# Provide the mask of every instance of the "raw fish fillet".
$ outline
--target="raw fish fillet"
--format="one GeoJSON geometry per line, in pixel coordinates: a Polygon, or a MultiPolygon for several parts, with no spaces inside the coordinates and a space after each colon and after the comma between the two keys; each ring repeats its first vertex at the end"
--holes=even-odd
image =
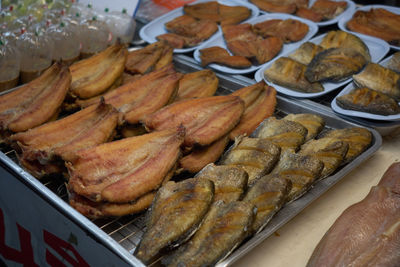
{"type": "Polygon", "coordinates": [[[361,201],[347,208],[339,217],[330,228],[321,240],[315,249],[307,265],[308,267],[319,266],[343,266],[362,267],[367,266],[394,267],[399,266],[400,260],[400,163],[393,163],[387,170],[377,186],[372,187],[368,195],[361,201]]]}
{"type": "Polygon", "coordinates": [[[158,188],[164,179],[175,165],[181,154],[180,146],[182,145],[184,138],[184,127],[155,132],[135,137],[128,138],[104,144],[77,152],[76,160],[66,163],[70,176],[68,186],[76,193],[96,202],[106,201],[110,202],[123,203],[135,200],[147,193],[158,188]]]}
{"type": "Polygon", "coordinates": [[[150,263],[159,253],[163,248],[179,245],[195,233],[208,211],[213,200],[214,192],[214,186],[213,182],[207,179],[192,178],[179,182],[175,182],[171,181],[162,186],[158,191],[152,204],[148,217],[146,230],[136,251],[135,256],[145,263],[150,263]]]}

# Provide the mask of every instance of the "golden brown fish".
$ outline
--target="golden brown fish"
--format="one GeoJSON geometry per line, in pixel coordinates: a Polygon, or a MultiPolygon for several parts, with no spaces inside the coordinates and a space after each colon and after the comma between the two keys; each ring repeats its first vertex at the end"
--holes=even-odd
{"type": "Polygon", "coordinates": [[[301,7],[296,10],[296,16],[297,16],[310,20],[314,22],[318,22],[322,21],[323,17],[323,16],[310,9],[310,8],[301,7]]]}
{"type": "Polygon", "coordinates": [[[321,52],[317,54],[307,66],[305,74],[306,79],[311,82],[322,82],[326,81],[331,82],[339,82],[344,80],[348,78],[352,75],[359,72],[367,63],[367,61],[364,56],[355,50],[351,48],[331,48],[321,52]]]}
{"type": "Polygon", "coordinates": [[[246,57],[242,56],[234,56],[230,55],[228,51],[222,47],[214,46],[212,47],[205,48],[200,50],[200,54],[201,64],[204,67],[212,63],[222,64],[223,65],[234,68],[247,68],[252,66],[252,64],[246,57]]]}
{"type": "MultiPolygon", "coordinates": [[[[155,112],[169,103],[174,99],[178,88],[178,82],[182,76],[182,74],[176,72],[172,64],[150,73],[149,73],[130,83],[124,85],[104,95],[105,101],[119,110],[123,115],[124,120],[131,124],[136,124],[148,114],[155,112]]],[[[84,101],[77,101],[78,104],[83,107],[91,105],[99,102],[101,98],[97,97],[84,101]]]]}
{"type": "Polygon", "coordinates": [[[50,122],[35,128],[11,136],[10,140],[17,143],[22,152],[19,158],[21,164],[31,172],[34,176],[39,178],[47,174],[44,166],[48,164],[58,164],[61,169],[64,165],[64,161],[70,161],[74,160],[76,151],[86,148],[89,148],[111,140],[114,135],[118,120],[118,111],[108,104],[102,103],[94,105],[56,121],[50,122]],[[33,165],[36,168],[32,169],[33,165]]]}
{"type": "Polygon", "coordinates": [[[400,113],[400,108],[397,101],[390,97],[380,92],[370,89],[366,87],[356,88],[349,93],[340,96],[336,98],[336,102],[338,106],[344,109],[365,112],[382,115],[392,115],[400,113]]]}
{"type": "Polygon", "coordinates": [[[52,119],[58,115],[61,105],[65,98],[71,83],[71,75],[68,66],[60,63],[54,63],[51,67],[46,70],[41,76],[11,92],[0,96],[0,127],[2,136],[6,136],[11,132],[21,132],[40,125],[52,119]]]}
{"type": "Polygon", "coordinates": [[[129,124],[125,124],[118,128],[120,134],[122,138],[126,138],[136,136],[142,135],[146,133],[148,133],[147,132],[144,126],[140,124],[133,124],[135,125],[129,124]]]}
{"type": "Polygon", "coordinates": [[[184,130],[181,126],[180,128],[161,131],[111,142],[77,152],[77,159],[66,164],[70,177],[68,186],[76,193],[96,202],[104,201],[122,203],[133,201],[147,193],[158,188],[164,179],[174,167],[181,153],[180,147],[184,139],[184,130]]]}
{"type": "Polygon", "coordinates": [[[177,100],[202,97],[213,96],[218,88],[219,81],[214,72],[208,69],[202,70],[190,73],[184,74],[181,80],[180,78],[178,91],[176,99],[177,100]]]}
{"type": "Polygon", "coordinates": [[[348,143],[349,148],[344,160],[344,164],[351,161],[367,149],[370,145],[372,141],[372,133],[368,130],[364,128],[358,127],[353,127],[351,128],[337,129],[329,131],[324,133],[322,137],[329,137],[337,139],[348,143]]]}
{"type": "Polygon", "coordinates": [[[392,267],[399,266],[400,260],[400,190],[400,163],[393,163],[385,173],[377,186],[372,187],[368,195],[361,201],[347,208],[334,223],[323,237],[315,249],[307,265],[309,267],[324,266],[328,267],[339,266],[351,266],[356,267],[373,266],[392,267]]]}
{"type": "Polygon", "coordinates": [[[201,39],[197,37],[188,37],[173,33],[167,33],[156,36],[157,40],[166,42],[170,46],[174,48],[180,49],[184,48],[191,47],[198,45],[201,41],[201,39]]]}
{"type": "Polygon", "coordinates": [[[251,16],[251,10],[248,8],[244,6],[231,6],[220,4],[219,5],[219,15],[220,19],[219,19],[221,26],[235,24],[237,24],[244,20],[245,20],[251,16]]]}
{"type": "Polygon", "coordinates": [[[307,93],[313,93],[322,92],[324,89],[320,82],[315,82],[311,83],[306,79],[305,74],[307,66],[300,63],[290,58],[284,57],[280,57],[272,63],[272,65],[264,71],[264,75],[267,80],[278,85],[280,85],[296,91],[307,93]]]}
{"type": "Polygon", "coordinates": [[[341,47],[344,48],[351,48],[362,54],[367,61],[371,61],[371,58],[368,46],[357,36],[353,34],[346,32],[338,30],[339,31],[330,31],[325,35],[320,44],[324,49],[335,48],[341,47]]]}
{"type": "Polygon", "coordinates": [[[94,202],[73,192],[70,192],[69,197],[69,204],[79,212],[85,216],[91,219],[95,219],[109,217],[118,217],[133,214],[139,213],[147,209],[151,204],[155,196],[155,192],[151,192],[144,195],[140,197],[136,200],[132,202],[124,203],[98,202],[94,202]]]}
{"type": "Polygon", "coordinates": [[[214,192],[214,187],[213,182],[207,179],[192,178],[179,182],[170,181],[159,189],[152,204],[147,223],[146,230],[136,251],[135,256],[145,263],[150,263],[160,252],[164,248],[178,245],[189,238],[194,234],[208,211],[213,200],[214,192]]]}
{"type": "Polygon", "coordinates": [[[308,190],[309,190],[314,181],[318,180],[324,167],[323,162],[312,156],[295,154],[288,150],[282,152],[282,154],[277,166],[274,169],[272,173],[278,175],[282,179],[289,179],[292,183],[292,187],[288,195],[288,201],[292,201],[298,198],[304,194],[308,190]]]}
{"type": "Polygon", "coordinates": [[[215,187],[215,191],[213,203],[221,200],[227,203],[234,201],[240,200],[247,188],[248,180],[248,174],[242,169],[238,167],[234,166],[223,165],[217,166],[212,163],[204,167],[196,176],[198,178],[205,178],[213,181],[215,187]]]}
{"type": "Polygon", "coordinates": [[[325,125],[325,123],[324,118],[319,115],[315,114],[303,113],[299,113],[301,114],[289,114],[282,119],[292,121],[299,123],[307,129],[307,135],[305,139],[305,141],[311,140],[312,139],[316,137],[323,129],[325,125]]]}
{"type": "Polygon", "coordinates": [[[320,0],[319,0],[316,0],[311,7],[311,10],[322,16],[323,21],[324,20],[328,20],[332,19],[336,17],[345,11],[347,7],[347,2],[343,1],[320,0]]]}
{"type": "Polygon", "coordinates": [[[252,225],[252,232],[257,233],[263,230],[263,229],[275,214],[286,202],[289,193],[291,189],[291,181],[286,179],[282,179],[274,175],[269,175],[258,178],[254,183],[249,189],[242,201],[248,202],[255,205],[257,209],[256,217],[252,225]]]}
{"type": "Polygon", "coordinates": [[[125,66],[128,52],[124,45],[116,43],[105,50],[95,55],[83,60],[74,63],[70,67],[72,78],[70,90],[70,95],[83,99],[87,99],[99,95],[104,92],[114,83],[117,78],[121,76],[125,66]]]}
{"type": "Polygon", "coordinates": [[[169,105],[150,115],[145,118],[144,123],[147,129],[152,130],[162,130],[171,128],[175,128],[182,124],[186,128],[186,132],[184,145],[189,148],[195,145],[206,146],[221,138],[232,130],[240,120],[244,110],[244,102],[238,96],[215,96],[184,100],[169,105]]]}
{"type": "Polygon", "coordinates": [[[297,154],[304,155],[309,155],[314,157],[318,159],[323,162],[324,166],[319,179],[323,179],[333,173],[340,165],[343,161],[347,153],[349,146],[347,142],[338,140],[334,138],[320,138],[311,140],[302,145],[300,150],[297,154]]]}
{"type": "Polygon", "coordinates": [[[251,183],[256,179],[260,177],[269,173],[275,165],[279,158],[280,152],[280,148],[276,145],[266,139],[256,138],[243,137],[241,138],[237,138],[234,145],[223,157],[220,164],[227,165],[232,165],[237,166],[243,169],[248,173],[249,177],[248,182],[251,183]]]}
{"type": "Polygon", "coordinates": [[[270,19],[253,25],[253,30],[258,34],[265,38],[273,36],[281,38],[285,43],[296,42],[302,40],[307,34],[309,30],[308,25],[298,20],[292,19],[280,20],[282,19],[270,19]]]}
{"type": "Polygon", "coordinates": [[[243,115],[238,125],[231,131],[230,135],[230,139],[233,140],[237,137],[241,135],[245,135],[249,136],[258,126],[264,119],[270,117],[274,113],[276,105],[276,91],[273,87],[267,86],[263,81],[258,83],[242,88],[231,94],[241,97],[245,103],[245,110],[243,115]]]}
{"type": "Polygon", "coordinates": [[[252,3],[261,9],[261,10],[274,13],[276,12],[281,13],[286,13],[291,14],[295,12],[296,10],[296,5],[294,1],[288,0],[290,1],[274,0],[250,0],[251,4],[252,3]]]}
{"type": "Polygon", "coordinates": [[[367,87],[374,90],[385,94],[393,98],[398,101],[400,101],[400,74],[397,73],[378,64],[374,63],[368,63],[363,71],[353,76],[354,82],[360,87],[367,87]]]}
{"type": "Polygon", "coordinates": [[[189,266],[193,267],[202,266],[214,266],[218,261],[223,259],[248,236],[254,219],[255,209],[254,205],[241,201],[235,201],[227,204],[222,201],[213,204],[204,221],[191,240],[179,248],[167,257],[162,258],[162,263],[170,267],[177,266],[189,266]]]}
{"type": "Polygon", "coordinates": [[[322,47],[316,44],[309,42],[305,42],[297,49],[291,54],[288,57],[295,60],[296,61],[305,65],[308,65],[317,54],[323,51],[322,47]]]}
{"type": "Polygon", "coordinates": [[[397,52],[393,54],[388,63],[387,68],[388,68],[398,73],[400,73],[400,52],[397,52]]]}
{"type": "Polygon", "coordinates": [[[279,120],[274,117],[270,117],[263,122],[258,130],[257,129],[256,137],[269,140],[280,147],[284,150],[289,149],[295,151],[304,143],[307,135],[308,130],[304,126],[297,122],[286,120],[283,119],[279,120]]]}

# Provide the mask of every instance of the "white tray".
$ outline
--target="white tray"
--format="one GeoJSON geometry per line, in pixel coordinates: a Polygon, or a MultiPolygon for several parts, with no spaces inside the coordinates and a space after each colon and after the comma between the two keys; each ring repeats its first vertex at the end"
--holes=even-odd
{"type": "MultiPolygon", "coordinates": [[[[342,17],[347,16],[348,16],[349,13],[353,14],[356,7],[355,3],[353,1],[347,0],[331,0],[334,1],[343,1],[347,2],[347,6],[346,10],[334,18],[333,19],[319,22],[317,22],[315,23],[319,26],[325,26],[334,24],[338,22],[342,17]]],[[[260,13],[263,14],[272,14],[274,13],[267,12],[260,9],[260,13]]],[[[310,0],[309,3],[309,7],[311,7],[314,3],[317,0],[310,0]]]]}
{"type": "MultiPolygon", "coordinates": [[[[300,41],[287,44],[283,45],[282,49],[270,62],[272,61],[280,55],[292,50],[294,48],[299,46],[303,43],[307,41],[316,34],[318,30],[318,26],[314,22],[291,15],[285,14],[278,13],[274,14],[266,14],[249,20],[244,23],[254,24],[273,19],[294,19],[303,22],[309,26],[309,30],[305,37],[300,41]]],[[[214,63],[207,66],[211,68],[223,72],[233,74],[243,74],[252,72],[258,69],[263,67],[266,63],[259,65],[254,65],[248,68],[239,69],[237,68],[233,68],[214,63]]],[[[222,32],[220,32],[213,39],[208,42],[204,43],[197,48],[194,53],[194,58],[197,62],[201,63],[200,54],[200,50],[208,47],[217,46],[227,49],[227,48],[222,32]]]]}
{"type": "MultiPolygon", "coordinates": [[[[343,115],[355,117],[364,118],[381,121],[400,121],[400,114],[390,115],[381,115],[358,111],[351,110],[347,110],[342,108],[337,105],[336,100],[337,97],[350,93],[356,87],[354,83],[354,81],[347,86],[332,100],[331,105],[332,109],[336,112],[343,115]]],[[[390,56],[378,63],[381,65],[385,67],[387,66],[392,56],[390,56]]]]}
{"type": "MultiPolygon", "coordinates": [[[[367,5],[365,6],[359,7],[354,10],[350,13],[346,13],[346,16],[344,16],[339,20],[338,25],[339,28],[344,31],[353,32],[348,29],[346,25],[347,25],[347,23],[353,16],[355,12],[360,10],[363,11],[368,11],[372,9],[373,8],[382,8],[387,10],[393,13],[398,14],[400,15],[400,8],[391,6],[381,5],[367,5]]],[[[392,45],[389,44],[390,47],[396,50],[400,50],[400,46],[396,46],[392,45]]]]}
{"type": "MultiPolygon", "coordinates": [[[[145,41],[149,43],[153,43],[157,41],[156,37],[162,34],[168,33],[164,25],[175,18],[184,15],[183,8],[184,7],[180,7],[169,12],[159,17],[142,27],[139,33],[140,37],[145,41]]],[[[245,6],[251,10],[251,16],[246,20],[242,22],[245,22],[251,19],[257,17],[259,13],[259,9],[254,5],[244,1],[238,0],[217,0],[221,4],[232,6],[245,6]]],[[[178,49],[174,49],[174,53],[184,53],[189,52],[195,50],[199,45],[193,47],[178,49]]],[[[219,26],[217,32],[211,37],[207,40],[203,41],[201,44],[211,41],[213,37],[221,31],[219,26]]],[[[212,0],[199,0],[189,4],[191,5],[205,2],[209,2],[212,0]]]]}
{"type": "MultiPolygon", "coordinates": [[[[305,93],[292,90],[275,84],[270,82],[265,79],[263,74],[265,70],[271,66],[272,62],[269,62],[255,73],[255,80],[258,82],[264,80],[268,84],[275,87],[278,92],[289,96],[301,98],[312,98],[319,97],[339,88],[340,87],[350,82],[352,78],[349,78],[341,82],[336,83],[332,82],[323,82],[324,91],[316,93],[305,93]]],[[[390,49],[388,44],[380,39],[356,33],[353,33],[363,40],[369,49],[370,54],[372,62],[379,62],[387,53],[390,49]]],[[[309,41],[318,44],[321,42],[323,38],[326,34],[315,37],[309,41]]],[[[281,56],[287,56],[295,51],[298,47],[292,50],[281,56]]]]}

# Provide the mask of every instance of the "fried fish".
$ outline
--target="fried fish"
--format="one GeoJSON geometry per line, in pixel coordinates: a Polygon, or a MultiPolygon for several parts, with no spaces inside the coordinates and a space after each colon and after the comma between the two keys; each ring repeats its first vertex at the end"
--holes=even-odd
{"type": "Polygon", "coordinates": [[[144,121],[144,124],[148,130],[162,130],[177,127],[182,124],[186,129],[186,133],[184,145],[189,148],[197,145],[204,146],[208,145],[221,138],[232,130],[240,120],[244,110],[244,101],[237,96],[215,96],[184,100],[174,103],[165,107],[146,117],[144,121]]]}
{"type": "Polygon", "coordinates": [[[296,16],[297,16],[310,20],[314,22],[319,22],[323,20],[323,16],[314,11],[309,8],[301,7],[296,10],[296,16]]]}
{"type": "Polygon", "coordinates": [[[178,34],[172,33],[167,33],[156,36],[157,40],[166,42],[170,46],[174,48],[180,49],[188,47],[192,47],[198,45],[201,41],[201,39],[197,37],[193,37],[183,36],[178,34]]]}
{"type": "Polygon", "coordinates": [[[269,141],[265,139],[257,138],[244,137],[236,139],[233,148],[228,151],[222,158],[220,163],[224,165],[232,165],[237,166],[243,169],[248,173],[249,177],[248,182],[251,183],[256,179],[260,177],[269,173],[275,165],[279,158],[280,152],[280,148],[276,145],[269,141]]]}
{"type": "Polygon", "coordinates": [[[230,139],[233,140],[237,137],[241,135],[245,135],[249,136],[257,127],[264,119],[270,116],[274,113],[276,105],[276,91],[273,87],[267,86],[263,81],[258,83],[242,88],[231,94],[241,97],[245,103],[245,110],[243,115],[239,123],[230,133],[230,139]]]}
{"type": "Polygon", "coordinates": [[[267,20],[253,25],[253,30],[258,34],[265,38],[273,36],[281,38],[285,43],[296,42],[302,40],[307,34],[309,30],[308,25],[298,20],[292,19],[280,20],[282,19],[270,19],[272,20],[267,20]]]}
{"type": "Polygon", "coordinates": [[[289,0],[290,1],[272,0],[250,0],[251,4],[252,3],[261,9],[261,10],[274,13],[276,12],[281,13],[286,13],[291,14],[295,12],[297,7],[296,6],[295,1],[289,0]]]}
{"type": "Polygon", "coordinates": [[[46,70],[41,76],[11,92],[0,96],[0,125],[1,135],[4,137],[13,132],[22,132],[34,127],[38,126],[52,119],[57,116],[62,103],[65,98],[71,83],[71,75],[67,65],[59,63],[54,63],[51,67],[46,70]]]}
{"type": "Polygon", "coordinates": [[[276,174],[282,179],[289,179],[292,183],[292,187],[288,195],[288,201],[292,201],[298,198],[304,194],[310,188],[314,181],[318,180],[320,177],[324,166],[323,162],[319,160],[315,157],[308,155],[302,155],[296,154],[288,150],[283,151],[280,159],[277,165],[272,172],[272,174],[276,174]]]}
{"type": "Polygon", "coordinates": [[[270,117],[263,122],[260,126],[256,133],[256,137],[269,140],[280,147],[284,150],[289,149],[295,151],[304,143],[307,135],[308,130],[304,126],[297,122],[283,119],[279,120],[274,117],[270,117]]]}
{"type": "Polygon", "coordinates": [[[100,104],[91,106],[78,112],[56,121],[50,122],[24,132],[13,135],[9,138],[19,146],[22,152],[19,156],[20,163],[31,172],[34,176],[38,178],[51,173],[46,173],[45,165],[50,164],[59,164],[61,169],[64,165],[64,161],[70,161],[74,160],[76,151],[86,148],[89,148],[111,140],[114,136],[119,114],[117,110],[108,104],[101,102],[100,104]]]}
{"type": "Polygon", "coordinates": [[[222,165],[218,166],[212,163],[204,167],[196,176],[198,178],[205,178],[213,181],[215,188],[214,200],[213,201],[214,203],[221,200],[227,203],[234,201],[240,200],[247,188],[248,180],[248,174],[242,169],[238,167],[234,166],[226,165],[222,165]]]}
{"type": "Polygon", "coordinates": [[[252,232],[257,233],[263,230],[263,229],[274,215],[286,202],[287,196],[291,189],[291,181],[286,179],[282,179],[274,175],[269,175],[258,178],[254,183],[249,189],[242,201],[248,202],[255,205],[257,209],[256,217],[252,225],[252,232]]]}
{"type": "Polygon", "coordinates": [[[370,131],[364,128],[358,127],[354,127],[350,128],[338,129],[328,131],[324,133],[322,137],[328,137],[337,139],[348,143],[349,147],[348,151],[345,157],[344,162],[345,163],[349,162],[355,158],[363,152],[368,148],[372,141],[372,135],[370,131]]]}
{"type": "Polygon", "coordinates": [[[360,87],[367,87],[369,88],[387,95],[392,98],[398,101],[400,100],[400,74],[397,73],[378,64],[374,63],[368,63],[363,71],[353,76],[354,82],[360,87]]]}
{"type": "Polygon", "coordinates": [[[221,26],[235,24],[237,24],[244,20],[245,20],[251,16],[251,10],[248,8],[244,6],[231,6],[227,5],[219,4],[219,15],[220,19],[219,19],[221,26]]]}
{"type": "Polygon", "coordinates": [[[307,265],[308,267],[319,266],[333,267],[334,266],[352,266],[356,267],[369,266],[398,266],[400,261],[400,200],[399,196],[400,190],[400,163],[393,163],[385,173],[377,186],[372,187],[368,195],[361,201],[347,208],[334,223],[323,237],[315,249],[307,265]]]}
{"type": "Polygon", "coordinates": [[[322,47],[316,44],[309,42],[305,42],[297,49],[291,54],[288,57],[302,64],[307,65],[308,65],[317,54],[323,51],[322,47]]]}
{"type": "Polygon", "coordinates": [[[176,100],[202,97],[213,96],[218,88],[219,81],[217,77],[214,72],[208,69],[203,70],[185,74],[183,76],[179,81],[179,86],[177,95],[176,100]]]}
{"type": "Polygon", "coordinates": [[[214,46],[212,47],[205,48],[200,50],[200,55],[201,65],[204,67],[212,63],[222,64],[223,65],[234,68],[247,68],[252,66],[252,64],[246,57],[242,56],[234,56],[230,55],[228,51],[222,47],[214,46]]]}
{"type": "Polygon", "coordinates": [[[110,202],[123,203],[135,200],[147,193],[158,188],[166,177],[175,166],[177,161],[181,154],[180,146],[182,145],[184,138],[184,127],[155,132],[135,137],[128,138],[103,144],[92,148],[78,151],[76,160],[66,163],[70,176],[68,186],[76,193],[96,202],[106,201],[110,202]]]}
{"type": "Polygon", "coordinates": [[[147,223],[146,230],[136,251],[135,256],[145,263],[150,263],[160,252],[163,248],[179,245],[195,233],[208,211],[213,200],[214,192],[214,183],[207,179],[192,178],[177,182],[170,181],[159,189],[151,206],[147,223]]]}
{"type": "Polygon", "coordinates": [[[298,114],[289,114],[287,115],[282,119],[297,122],[299,123],[307,129],[307,135],[305,139],[305,141],[311,140],[312,139],[316,137],[323,129],[325,125],[325,123],[324,119],[320,115],[314,114],[305,113],[302,113],[298,114]]]}
{"type": "Polygon", "coordinates": [[[344,109],[365,112],[382,115],[392,115],[400,113],[400,108],[397,101],[390,97],[380,92],[370,89],[366,87],[356,88],[349,93],[340,96],[336,98],[336,102],[338,106],[344,109]]]}
{"type": "Polygon", "coordinates": [[[324,166],[319,179],[327,177],[335,171],[340,165],[343,161],[347,153],[349,146],[347,142],[338,140],[334,138],[320,138],[311,140],[302,145],[300,150],[297,154],[304,155],[309,155],[314,157],[318,159],[323,162],[324,166]]]}
{"type": "Polygon", "coordinates": [[[311,82],[339,82],[344,80],[348,78],[352,75],[359,72],[367,63],[367,61],[364,56],[355,50],[351,48],[331,48],[321,52],[317,54],[307,66],[305,73],[307,80],[311,82]]]}
{"type": "Polygon", "coordinates": [[[332,19],[336,17],[345,11],[347,7],[347,2],[345,1],[341,1],[321,0],[316,0],[311,7],[311,10],[322,16],[323,21],[324,20],[328,20],[332,19]]]}
{"type": "Polygon", "coordinates": [[[241,201],[237,201],[226,203],[220,201],[213,204],[204,221],[191,240],[166,257],[162,259],[163,264],[171,267],[176,266],[189,266],[194,267],[199,266],[213,266],[219,261],[223,259],[241,243],[249,234],[254,219],[255,211],[254,205],[241,201]]]}
{"type": "Polygon", "coordinates": [[[271,82],[291,89],[297,91],[307,93],[315,93],[324,91],[323,87],[320,82],[315,82],[311,83],[306,79],[305,74],[307,66],[296,61],[290,58],[284,57],[280,57],[272,63],[272,65],[264,71],[264,75],[267,80],[271,82]]]}
{"type": "Polygon", "coordinates": [[[400,52],[395,52],[397,53],[394,53],[388,63],[387,68],[388,68],[398,73],[400,73],[400,52]]]}

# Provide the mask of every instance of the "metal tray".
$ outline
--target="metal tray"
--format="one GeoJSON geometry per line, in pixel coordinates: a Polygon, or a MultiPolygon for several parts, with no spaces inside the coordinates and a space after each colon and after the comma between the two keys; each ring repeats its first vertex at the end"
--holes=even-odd
{"type": "MultiPolygon", "coordinates": [[[[126,216],[113,219],[100,219],[91,221],[72,208],[67,202],[67,196],[64,181],[51,179],[39,181],[19,166],[16,158],[15,151],[7,150],[3,147],[0,153],[0,164],[17,178],[21,180],[55,208],[60,211],[88,233],[88,235],[100,242],[126,262],[134,266],[144,266],[139,260],[132,255],[138,244],[145,228],[144,214],[126,216]]],[[[249,239],[240,246],[227,258],[216,266],[228,266],[236,261],[276,231],[346,175],[378,150],[382,143],[382,139],[379,133],[373,129],[369,129],[373,135],[372,145],[363,153],[350,163],[346,165],[329,177],[316,183],[312,189],[299,199],[287,205],[278,212],[263,231],[249,239]]],[[[346,121],[338,117],[327,107],[307,100],[293,100],[277,96],[278,103],[275,115],[280,118],[288,113],[302,113],[306,112],[319,114],[325,118],[327,128],[342,128],[360,125],[346,121]]],[[[254,80],[242,76],[234,75],[229,76],[217,73],[220,83],[218,94],[228,94],[245,86],[254,84],[254,80]]],[[[176,70],[183,72],[193,72],[201,69],[192,58],[182,55],[178,55],[174,58],[176,70]]]]}

